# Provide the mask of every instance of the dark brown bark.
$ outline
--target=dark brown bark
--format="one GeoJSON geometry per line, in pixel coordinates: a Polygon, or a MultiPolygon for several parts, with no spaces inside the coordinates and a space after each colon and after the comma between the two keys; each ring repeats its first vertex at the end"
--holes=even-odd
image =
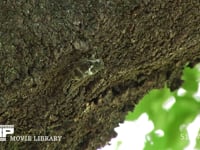
{"type": "Polygon", "coordinates": [[[18,0],[20,1],[0,1],[0,124],[15,124],[15,135],[63,135],[62,142],[0,142],[1,149],[58,149],[81,150],[86,149],[91,150],[104,145],[109,139],[115,135],[113,130],[124,117],[128,110],[132,110],[137,101],[152,88],[162,88],[166,82],[173,90],[181,84],[180,78],[182,67],[188,62],[193,65],[199,61],[200,57],[200,18],[199,13],[200,5],[198,1],[189,2],[180,0],[168,1],[161,0],[153,1],[145,0],[141,1],[121,0],[110,1],[102,0],[66,1],[62,0],[39,2],[18,0]]]}

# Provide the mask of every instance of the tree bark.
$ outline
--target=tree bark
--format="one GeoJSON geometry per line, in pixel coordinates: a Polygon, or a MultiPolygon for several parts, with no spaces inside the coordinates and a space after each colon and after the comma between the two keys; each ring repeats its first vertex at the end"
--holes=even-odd
{"type": "Polygon", "coordinates": [[[173,90],[180,86],[181,82],[180,78],[182,69],[187,62],[192,66],[200,60],[200,18],[199,14],[200,6],[199,0],[191,2],[182,0],[157,0],[153,1],[147,0],[123,0],[106,0],[91,0],[77,1],[52,0],[37,2],[33,0],[27,1],[23,0],[15,1],[0,1],[0,120],[0,124],[15,124],[15,135],[47,135],[52,136],[57,135],[62,136],[62,142],[0,142],[0,149],[42,149],[93,150],[105,144],[109,139],[115,135],[113,129],[122,121],[127,112],[131,110],[141,97],[153,88],[162,88],[166,83],[173,90]]]}

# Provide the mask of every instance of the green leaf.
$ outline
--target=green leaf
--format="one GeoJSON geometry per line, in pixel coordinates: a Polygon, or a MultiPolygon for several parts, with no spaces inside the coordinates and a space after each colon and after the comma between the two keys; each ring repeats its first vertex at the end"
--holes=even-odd
{"type": "MultiPolygon", "coordinates": [[[[200,114],[200,103],[195,99],[194,94],[198,91],[200,79],[200,72],[197,66],[193,68],[185,67],[183,71],[182,79],[184,82],[182,86],[186,91],[185,95],[179,96],[177,91],[172,92],[166,87],[160,90],[156,89],[151,91],[140,100],[140,101],[135,107],[134,111],[128,113],[125,120],[132,121],[138,119],[141,114],[146,113],[148,114],[149,118],[154,124],[154,128],[152,132],[147,135],[151,140],[147,140],[145,146],[144,150],[163,150],[167,149],[176,150],[183,149],[187,145],[189,141],[187,136],[186,126],[193,121],[198,114],[200,114]],[[163,108],[164,103],[171,97],[175,98],[175,102],[171,108],[167,110],[163,108]],[[154,132],[159,129],[163,131],[165,136],[160,137],[154,132]]],[[[200,148],[200,137],[197,137],[196,143],[196,148],[200,148]]]]}
{"type": "MultiPolygon", "coordinates": [[[[136,105],[135,110],[133,112],[129,112],[127,116],[126,115],[126,120],[129,121],[137,119],[141,114],[145,112],[148,113],[150,119],[154,120],[155,121],[157,120],[157,116],[158,117],[161,115],[156,115],[158,112],[164,115],[165,113],[162,109],[163,102],[167,100],[171,95],[170,90],[167,88],[163,88],[165,89],[157,90],[158,89],[153,90],[148,94],[140,101],[138,105],[136,105]]],[[[160,117],[161,120],[164,117],[160,117]]]]}
{"type": "Polygon", "coordinates": [[[182,80],[184,80],[184,82],[182,86],[183,88],[189,92],[196,92],[198,88],[198,82],[200,79],[200,74],[197,68],[193,68],[185,67],[183,73],[182,80]]]}
{"type": "Polygon", "coordinates": [[[199,148],[198,150],[200,149],[200,130],[199,129],[198,136],[196,138],[196,143],[195,148],[199,148]]]}

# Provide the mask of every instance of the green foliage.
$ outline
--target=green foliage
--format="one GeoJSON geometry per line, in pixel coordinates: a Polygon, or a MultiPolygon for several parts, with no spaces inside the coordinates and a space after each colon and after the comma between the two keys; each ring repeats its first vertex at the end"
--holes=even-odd
{"type": "MultiPolygon", "coordinates": [[[[186,128],[188,124],[192,122],[199,113],[200,111],[200,104],[198,98],[193,95],[198,91],[200,79],[200,71],[197,64],[197,66],[193,68],[185,67],[183,73],[182,80],[184,80],[182,87],[185,91],[183,94],[178,94],[178,90],[173,92],[167,87],[159,90],[155,89],[151,91],[145,96],[143,98],[135,108],[134,111],[128,113],[126,117],[126,121],[133,121],[138,119],[143,113],[147,113],[149,118],[154,124],[154,128],[147,136],[151,139],[146,141],[144,150],[182,150],[188,145],[189,141],[187,137],[187,132],[186,128]],[[157,130],[161,130],[164,132],[164,136],[159,137],[156,133],[157,130]],[[174,102],[171,106],[167,108],[165,107],[169,101],[174,101],[174,102]],[[184,138],[181,137],[184,135],[184,138]]],[[[196,144],[196,148],[200,148],[200,141],[196,138],[197,143],[196,144]]]]}
{"type": "Polygon", "coordinates": [[[191,92],[193,93],[197,91],[198,87],[198,83],[200,80],[200,75],[199,71],[197,67],[195,68],[191,68],[185,67],[184,71],[183,72],[182,80],[184,80],[183,87],[186,91],[187,89],[187,92],[191,92]]]}

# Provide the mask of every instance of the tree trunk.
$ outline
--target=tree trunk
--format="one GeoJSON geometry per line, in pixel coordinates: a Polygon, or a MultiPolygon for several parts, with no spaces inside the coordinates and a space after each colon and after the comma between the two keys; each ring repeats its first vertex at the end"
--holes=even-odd
{"type": "Polygon", "coordinates": [[[93,150],[105,144],[109,139],[115,135],[113,129],[121,122],[128,111],[132,110],[137,101],[152,88],[161,88],[167,83],[174,91],[181,83],[180,77],[183,66],[188,62],[193,65],[200,60],[200,18],[199,14],[200,6],[199,0],[191,2],[182,0],[169,1],[165,0],[150,1],[128,0],[86,0],[82,1],[74,0],[52,0],[40,2],[33,0],[28,1],[22,0],[13,1],[1,0],[0,6],[0,124],[6,125],[15,124],[15,136],[22,135],[47,135],[52,136],[57,135],[62,136],[61,142],[9,142],[0,142],[0,149],[38,149],[93,150]]]}

